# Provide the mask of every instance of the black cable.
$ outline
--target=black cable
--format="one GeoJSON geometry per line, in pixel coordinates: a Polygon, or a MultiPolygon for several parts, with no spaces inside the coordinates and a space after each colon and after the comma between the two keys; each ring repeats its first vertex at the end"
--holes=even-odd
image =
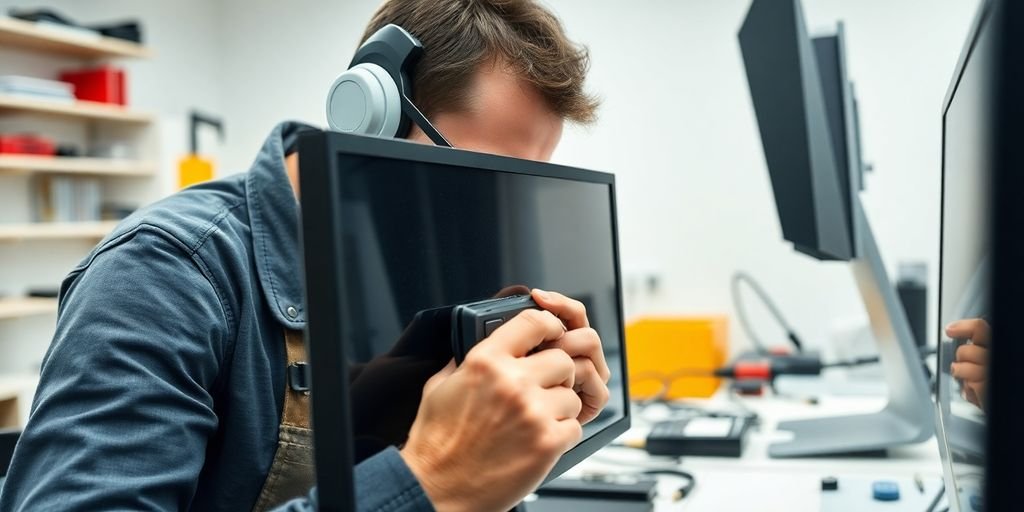
{"type": "Polygon", "coordinates": [[[935,510],[945,493],[945,487],[944,485],[940,487],[938,492],[928,507],[924,512],[935,512],[935,510]]]}
{"type": "Polygon", "coordinates": [[[685,484],[677,490],[673,498],[676,501],[684,498],[690,495],[696,486],[696,477],[691,473],[683,470],[675,469],[650,469],[642,472],[643,474],[652,475],[667,475],[680,477],[686,480],[685,484]]]}
{"type": "Polygon", "coordinates": [[[866,365],[878,363],[880,362],[880,356],[868,356],[866,357],[861,357],[850,360],[844,360],[831,362],[822,364],[822,369],[833,368],[846,368],[866,365]]]}
{"type": "MultiPolygon", "coordinates": [[[[866,356],[847,360],[835,361],[822,364],[822,369],[846,367],[853,367],[879,363],[881,358],[878,356],[866,356]]],[[[937,350],[933,347],[920,348],[919,352],[921,359],[926,358],[935,354],[937,350]]]]}
{"type": "Polygon", "coordinates": [[[780,326],[786,331],[787,337],[796,349],[798,353],[803,351],[803,342],[785,318],[775,303],[757,281],[744,271],[737,271],[733,276],[731,282],[731,292],[734,308],[741,326],[759,353],[764,354],[768,353],[766,346],[753,329],[742,303],[740,291],[740,284],[745,283],[760,299],[780,326]]]}

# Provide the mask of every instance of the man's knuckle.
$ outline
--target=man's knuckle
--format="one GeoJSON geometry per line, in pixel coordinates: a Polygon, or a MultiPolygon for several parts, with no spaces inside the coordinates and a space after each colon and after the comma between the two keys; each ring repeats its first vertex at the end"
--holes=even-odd
{"type": "Polygon", "coordinates": [[[593,360],[587,358],[582,360],[582,365],[584,366],[584,370],[588,375],[598,375],[597,368],[593,360]]]}
{"type": "Polygon", "coordinates": [[[582,426],[578,421],[572,421],[568,423],[568,435],[570,440],[574,443],[581,439],[583,434],[582,426]]]}
{"type": "Polygon", "coordinates": [[[483,379],[488,379],[492,378],[498,370],[497,364],[492,359],[482,352],[474,353],[470,352],[464,360],[462,366],[469,375],[483,379]]]}
{"type": "Polygon", "coordinates": [[[571,398],[572,402],[571,401],[573,412],[572,416],[578,416],[581,412],[583,408],[583,401],[580,396],[573,393],[571,398]]]}
{"type": "Polygon", "coordinates": [[[539,452],[546,454],[554,455],[558,454],[563,443],[560,437],[560,433],[554,426],[540,435],[535,437],[534,446],[539,452]]]}
{"type": "Polygon", "coordinates": [[[558,349],[549,349],[551,356],[558,368],[563,370],[568,369],[575,369],[575,361],[566,351],[558,349]]]}
{"type": "Polygon", "coordinates": [[[527,410],[529,405],[523,395],[521,385],[517,377],[503,376],[495,380],[493,385],[494,389],[495,399],[500,403],[505,405],[508,409],[521,412],[527,410]]]}
{"type": "Polygon", "coordinates": [[[585,316],[587,313],[587,309],[585,304],[579,301],[570,299],[570,303],[574,310],[579,314],[585,316]]]}

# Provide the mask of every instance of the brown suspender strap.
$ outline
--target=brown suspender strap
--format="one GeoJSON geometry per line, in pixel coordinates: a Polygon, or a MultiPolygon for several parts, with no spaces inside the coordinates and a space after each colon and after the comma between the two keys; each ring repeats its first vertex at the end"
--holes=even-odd
{"type": "Polygon", "coordinates": [[[312,433],[310,429],[310,408],[308,392],[308,378],[306,371],[304,338],[301,331],[285,330],[285,337],[287,364],[282,416],[279,431],[278,446],[262,489],[253,510],[257,512],[265,512],[295,497],[307,494],[311,486],[315,484],[315,475],[312,450],[312,433]]]}
{"type": "Polygon", "coordinates": [[[305,343],[302,331],[286,330],[285,335],[287,358],[287,368],[286,377],[289,381],[285,388],[284,402],[281,425],[298,427],[306,429],[310,428],[310,410],[309,393],[300,389],[308,389],[308,385],[305,372],[307,368],[305,343]],[[302,380],[301,384],[293,381],[297,379],[302,380]]]}

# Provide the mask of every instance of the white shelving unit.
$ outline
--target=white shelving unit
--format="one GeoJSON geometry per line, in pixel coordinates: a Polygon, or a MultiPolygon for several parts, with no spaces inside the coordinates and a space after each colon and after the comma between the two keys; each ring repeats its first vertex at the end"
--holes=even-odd
{"type": "Polygon", "coordinates": [[[64,101],[32,98],[19,95],[0,94],[0,113],[25,113],[37,115],[58,116],[91,120],[125,123],[144,124],[150,123],[153,119],[151,115],[147,113],[137,112],[121,106],[88,101],[64,101]]]}
{"type": "Polygon", "coordinates": [[[57,299],[24,297],[26,298],[22,298],[0,299],[0,320],[18,318],[55,313],[57,310],[57,299]]]}
{"type": "MultiPolygon", "coordinates": [[[[59,157],[0,154],[0,187],[5,189],[7,201],[1,204],[0,219],[0,266],[9,265],[7,275],[14,278],[0,284],[0,321],[0,343],[9,355],[29,354],[48,343],[53,334],[51,317],[57,312],[57,299],[20,297],[25,291],[17,286],[59,286],[48,273],[45,278],[31,275],[22,280],[21,270],[13,267],[19,262],[34,261],[35,251],[59,270],[66,259],[68,270],[83,257],[89,245],[106,236],[118,223],[110,221],[67,223],[10,223],[6,219],[26,219],[29,212],[20,210],[32,204],[32,189],[25,175],[47,174],[98,178],[104,181],[154,179],[158,165],[150,159],[126,159],[59,157]],[[21,185],[28,200],[19,199],[21,185]]],[[[39,126],[38,133],[47,134],[47,127],[58,127],[61,133],[77,133],[86,144],[115,142],[134,146],[133,154],[153,156],[153,147],[142,142],[152,139],[155,116],[129,107],[86,101],[59,101],[20,95],[0,94],[0,121],[10,117],[6,127],[39,126]]],[[[46,59],[53,61],[52,68],[58,70],[70,59],[88,63],[124,58],[147,58],[153,56],[149,49],[139,44],[102,36],[82,35],[0,15],[0,47],[9,52],[30,52],[40,65],[46,59]]],[[[21,425],[38,380],[31,368],[0,372],[0,427],[21,425]]],[[[103,191],[121,190],[117,187],[102,186],[103,191]]]]}
{"type": "Polygon", "coordinates": [[[114,159],[75,157],[59,157],[24,155],[0,155],[0,173],[24,174],[37,173],[45,173],[94,176],[151,177],[155,174],[157,166],[155,162],[114,159]]]}
{"type": "Polygon", "coordinates": [[[0,42],[2,46],[49,53],[86,59],[128,57],[133,58],[145,58],[151,56],[151,52],[143,46],[127,41],[101,36],[92,37],[79,35],[41,27],[34,23],[7,17],[0,17],[0,42]]]}
{"type": "Polygon", "coordinates": [[[73,240],[77,239],[90,240],[100,240],[115,228],[118,222],[110,221],[99,221],[98,222],[52,223],[0,224],[0,243],[39,240],[73,240]]]}

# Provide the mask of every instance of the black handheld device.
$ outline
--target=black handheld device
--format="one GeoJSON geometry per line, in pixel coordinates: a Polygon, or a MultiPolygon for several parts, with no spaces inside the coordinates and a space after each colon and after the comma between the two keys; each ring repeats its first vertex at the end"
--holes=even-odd
{"type": "Polygon", "coordinates": [[[452,311],[452,350],[456,364],[461,364],[470,349],[484,339],[489,336],[499,327],[510,320],[522,311],[528,309],[540,309],[530,295],[515,295],[507,297],[491,299],[455,306],[452,311]]]}

